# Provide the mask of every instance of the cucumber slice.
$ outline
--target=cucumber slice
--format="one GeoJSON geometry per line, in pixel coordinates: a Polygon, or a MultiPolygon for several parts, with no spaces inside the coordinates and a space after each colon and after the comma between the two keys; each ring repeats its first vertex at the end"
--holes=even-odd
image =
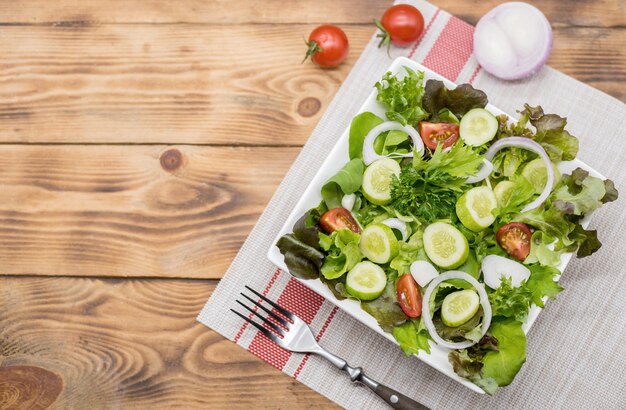
{"type": "Polygon", "coordinates": [[[470,189],[460,197],[456,204],[456,212],[462,224],[467,228],[473,231],[478,232],[488,227],[495,221],[495,217],[492,212],[497,206],[497,201],[493,191],[488,187],[483,186],[470,189]]]}
{"type": "Polygon", "coordinates": [[[367,167],[363,175],[362,190],[365,197],[371,202],[378,205],[383,205],[391,202],[391,195],[390,188],[392,175],[399,175],[401,170],[400,165],[395,160],[388,158],[382,158],[377,160],[367,167]]]}
{"type": "Polygon", "coordinates": [[[425,251],[430,260],[439,267],[446,269],[453,269],[463,264],[469,255],[469,246],[466,237],[456,228],[448,223],[440,222],[435,222],[425,229],[423,238],[425,251]]]}
{"type": "Polygon", "coordinates": [[[478,294],[472,288],[451,293],[445,297],[441,309],[441,318],[444,324],[451,327],[457,327],[465,323],[473,317],[478,311],[480,304],[480,300],[478,294]]]}
{"type": "Polygon", "coordinates": [[[363,261],[354,266],[348,273],[346,279],[346,289],[349,294],[361,300],[367,301],[375,299],[383,292],[386,286],[387,280],[386,274],[380,266],[368,261],[363,261]]]}
{"type": "MultiPolygon", "coordinates": [[[[547,181],[547,173],[544,161],[540,157],[531,161],[525,165],[522,171],[522,175],[530,182],[537,194],[539,194],[543,191],[547,181]]],[[[553,185],[553,189],[560,179],[560,173],[554,164],[552,164],[555,176],[553,185]]]]}
{"type": "Polygon", "coordinates": [[[505,207],[509,202],[514,190],[515,186],[514,182],[507,180],[505,180],[500,182],[495,186],[493,191],[497,201],[498,207],[505,207]]]}
{"type": "Polygon", "coordinates": [[[361,235],[359,243],[359,248],[362,254],[368,259],[373,262],[381,264],[387,263],[398,254],[398,241],[395,236],[392,229],[386,225],[382,224],[371,224],[365,228],[361,235]]]}
{"type": "Polygon", "coordinates": [[[498,122],[494,115],[485,109],[479,108],[475,108],[466,113],[461,119],[459,132],[460,136],[467,145],[472,146],[480,146],[492,140],[496,134],[498,129],[498,122]]]}

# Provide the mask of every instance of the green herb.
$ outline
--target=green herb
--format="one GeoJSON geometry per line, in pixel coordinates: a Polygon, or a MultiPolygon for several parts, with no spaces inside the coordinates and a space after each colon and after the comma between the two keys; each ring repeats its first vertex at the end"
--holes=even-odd
{"type": "Polygon", "coordinates": [[[376,99],[387,107],[386,115],[389,120],[399,122],[404,125],[408,124],[413,125],[429,116],[422,108],[422,97],[424,92],[423,83],[424,73],[415,71],[405,66],[406,75],[401,79],[389,72],[384,75],[381,81],[376,83],[375,86],[378,92],[376,99]]]}
{"type": "Polygon", "coordinates": [[[495,290],[489,294],[489,301],[492,307],[492,313],[494,317],[499,316],[507,318],[513,318],[520,322],[525,322],[527,317],[529,308],[532,300],[532,292],[526,288],[525,283],[520,286],[514,288],[511,283],[511,279],[507,277],[503,277],[500,286],[495,290]]]}

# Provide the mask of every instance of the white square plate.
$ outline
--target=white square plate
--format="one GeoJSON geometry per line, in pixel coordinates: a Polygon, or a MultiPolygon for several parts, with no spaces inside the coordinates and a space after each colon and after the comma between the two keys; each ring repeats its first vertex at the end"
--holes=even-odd
{"type": "MultiPolygon", "coordinates": [[[[295,207],[285,222],[268,253],[268,259],[283,270],[288,272],[283,256],[275,245],[278,240],[282,235],[292,232],[293,225],[306,211],[318,205],[322,199],[320,191],[325,182],[334,175],[349,161],[348,150],[349,126],[341,136],[295,207]]],[[[397,345],[392,335],[383,331],[378,324],[376,319],[363,310],[357,301],[348,299],[342,300],[337,300],[327,286],[318,279],[314,280],[299,280],[305,285],[328,300],[353,317],[397,345]]],[[[416,355],[419,359],[478,393],[485,393],[473,383],[457,375],[448,361],[449,349],[439,347],[431,341],[431,353],[427,354],[422,351],[416,355]]],[[[388,70],[395,74],[402,74],[404,66],[425,73],[424,81],[431,79],[442,80],[450,90],[457,85],[425,67],[404,57],[400,57],[393,62],[388,70]]],[[[376,102],[376,90],[374,89],[360,109],[358,113],[367,111],[372,112],[380,117],[385,118],[385,110],[383,106],[376,102]]],[[[573,169],[580,167],[589,171],[591,175],[605,179],[600,174],[579,160],[558,163],[560,173],[570,173],[573,169]]],[[[530,310],[527,321],[523,328],[526,334],[535,321],[542,309],[533,305],[530,310]]],[[[559,270],[563,272],[573,254],[569,253],[562,256],[559,270]]],[[[495,115],[503,114],[502,111],[489,104],[486,108],[495,115]]],[[[582,223],[583,227],[588,226],[588,216],[582,223]]]]}

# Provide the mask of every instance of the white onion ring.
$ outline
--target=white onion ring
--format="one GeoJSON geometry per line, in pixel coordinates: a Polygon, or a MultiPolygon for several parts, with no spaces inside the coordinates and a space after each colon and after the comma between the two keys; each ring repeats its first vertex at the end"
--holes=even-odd
{"type": "Polygon", "coordinates": [[[407,230],[406,223],[397,218],[390,218],[383,221],[382,220],[382,224],[386,225],[392,229],[396,229],[401,232],[403,241],[406,241],[408,234],[407,230]]]}
{"type": "Polygon", "coordinates": [[[485,158],[483,161],[483,165],[479,168],[478,172],[475,176],[471,176],[466,179],[466,183],[471,184],[479,182],[484,180],[490,175],[494,168],[493,163],[485,158]]]}
{"type": "Polygon", "coordinates": [[[356,198],[356,196],[353,192],[352,194],[347,194],[343,196],[341,201],[342,207],[348,210],[349,211],[351,211],[354,206],[356,198]]]}
{"type": "Polygon", "coordinates": [[[551,193],[555,177],[550,158],[546,152],[540,144],[526,137],[508,137],[499,140],[492,145],[490,147],[485,154],[485,159],[476,176],[467,178],[466,183],[474,183],[482,181],[490,175],[494,165],[491,163],[497,152],[504,148],[511,147],[521,148],[535,152],[545,162],[547,173],[547,182],[540,196],[523,208],[522,212],[530,211],[540,206],[548,197],[551,193]],[[491,168],[488,173],[484,170],[490,166],[491,168]]]}
{"type": "Polygon", "coordinates": [[[393,153],[386,155],[380,155],[375,152],[374,147],[374,141],[381,133],[393,130],[403,131],[409,135],[412,140],[414,146],[414,150],[418,152],[423,152],[424,148],[424,144],[416,129],[408,125],[404,126],[398,122],[392,121],[387,121],[373,128],[366,136],[363,143],[363,160],[365,165],[369,165],[376,160],[385,157],[395,158],[408,157],[413,157],[413,152],[402,154],[393,153]]]}
{"type": "Polygon", "coordinates": [[[452,279],[458,279],[465,280],[473,286],[479,294],[480,300],[484,315],[481,330],[481,336],[484,336],[490,327],[492,316],[492,310],[484,286],[468,273],[460,271],[449,271],[441,274],[430,282],[428,287],[424,295],[422,303],[422,316],[426,327],[431,337],[437,344],[450,349],[462,349],[467,348],[477,343],[469,340],[462,342],[449,342],[442,338],[437,332],[433,324],[429,301],[434,290],[441,282],[452,279]]]}

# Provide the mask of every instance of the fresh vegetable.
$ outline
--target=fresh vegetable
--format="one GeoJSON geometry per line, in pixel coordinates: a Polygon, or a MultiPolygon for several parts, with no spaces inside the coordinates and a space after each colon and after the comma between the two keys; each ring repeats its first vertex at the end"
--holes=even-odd
{"type": "Polygon", "coordinates": [[[353,193],[345,195],[341,198],[341,203],[342,207],[349,211],[351,211],[354,206],[356,199],[356,195],[353,193]]]}
{"type": "Polygon", "coordinates": [[[458,118],[460,118],[473,108],[483,108],[487,105],[488,101],[486,94],[482,91],[475,89],[469,84],[463,84],[458,86],[452,90],[447,89],[442,81],[436,80],[428,80],[424,88],[424,94],[422,103],[424,110],[432,115],[431,122],[439,122],[439,113],[446,109],[458,118]]]}
{"type": "Polygon", "coordinates": [[[525,266],[520,263],[498,255],[487,255],[482,261],[481,266],[485,284],[493,289],[499,288],[501,284],[502,278],[509,278],[511,287],[518,287],[531,276],[530,270],[525,266]]]}
{"type": "Polygon", "coordinates": [[[389,121],[395,121],[405,125],[415,125],[420,121],[427,118],[428,114],[422,107],[422,100],[425,91],[423,85],[423,80],[424,76],[423,72],[416,72],[405,66],[406,75],[401,79],[389,72],[384,75],[381,81],[375,84],[377,91],[376,100],[387,108],[386,116],[389,121]]]}
{"type": "Polygon", "coordinates": [[[386,225],[391,228],[397,230],[401,233],[403,241],[407,239],[408,237],[407,225],[406,222],[404,222],[397,218],[389,218],[383,221],[382,220],[382,224],[386,225]]]}
{"type": "Polygon", "coordinates": [[[466,237],[456,228],[448,223],[440,222],[435,222],[427,227],[424,232],[424,244],[426,253],[431,261],[441,268],[448,269],[453,269],[463,264],[467,258],[469,253],[469,246],[466,237]]]}
{"type": "Polygon", "coordinates": [[[327,233],[331,233],[337,230],[346,228],[356,233],[360,233],[361,229],[348,210],[344,208],[333,208],[324,213],[321,217],[319,222],[322,229],[327,233]]]}
{"type": "Polygon", "coordinates": [[[494,195],[497,201],[498,207],[503,208],[507,206],[515,192],[515,182],[508,180],[503,180],[496,185],[493,190],[494,195]]]}
{"type": "Polygon", "coordinates": [[[363,142],[363,150],[362,157],[365,164],[370,165],[375,161],[387,157],[399,158],[404,157],[413,157],[414,153],[422,154],[424,145],[417,131],[413,127],[393,121],[388,121],[376,126],[369,131],[363,142]],[[393,154],[383,155],[376,153],[374,146],[375,140],[380,134],[389,131],[401,131],[409,135],[413,142],[414,146],[411,152],[400,154],[393,154]]]}
{"type": "Polygon", "coordinates": [[[396,288],[397,300],[404,313],[410,318],[416,318],[421,315],[422,305],[421,295],[416,282],[410,274],[404,274],[397,280],[396,288]]]}
{"type": "Polygon", "coordinates": [[[364,168],[365,168],[363,162],[359,159],[353,159],[346,164],[341,170],[324,184],[321,190],[322,197],[328,209],[341,207],[341,203],[342,199],[345,194],[351,194],[357,191],[361,186],[363,178],[364,168]]]}
{"type": "MultiPolygon", "coordinates": [[[[543,159],[538,158],[529,162],[523,167],[521,175],[529,181],[538,195],[543,191],[547,184],[548,175],[547,174],[546,164],[543,159]]],[[[554,180],[550,188],[553,189],[560,179],[560,174],[555,165],[551,163],[554,175],[554,180]]]]}
{"type": "Polygon", "coordinates": [[[532,5],[522,2],[509,2],[497,6],[480,19],[476,26],[474,33],[474,53],[480,65],[491,74],[505,80],[514,80],[530,76],[538,71],[545,65],[552,47],[552,32],[550,24],[543,13],[532,5]]]}
{"type": "Polygon", "coordinates": [[[407,46],[415,42],[422,34],[424,27],[424,18],[420,11],[416,8],[407,4],[397,4],[387,9],[383,15],[381,21],[374,19],[375,25],[382,31],[376,36],[382,39],[378,46],[389,46],[391,42],[397,46],[407,46]]]}
{"type": "Polygon", "coordinates": [[[368,261],[363,261],[354,266],[348,273],[346,277],[346,288],[349,294],[363,301],[367,301],[375,299],[382,294],[386,286],[387,278],[382,268],[376,264],[368,261]]]}
{"type": "Polygon", "coordinates": [[[423,296],[422,309],[422,316],[426,327],[431,337],[438,345],[452,349],[464,349],[477,343],[475,340],[467,340],[459,342],[452,342],[444,340],[437,332],[434,326],[433,322],[431,306],[431,296],[441,283],[453,279],[459,279],[466,282],[476,290],[479,296],[480,302],[484,315],[480,333],[481,337],[485,335],[491,324],[492,313],[487,294],[482,284],[470,275],[464,272],[458,271],[449,271],[441,274],[430,283],[423,296]]]}
{"type": "Polygon", "coordinates": [[[533,201],[525,206],[522,211],[529,211],[534,209],[541,205],[547,198],[551,192],[555,177],[550,159],[546,152],[541,145],[527,138],[521,137],[509,137],[507,138],[501,139],[492,145],[485,154],[485,158],[490,161],[493,159],[497,152],[504,148],[511,147],[523,148],[535,152],[543,160],[546,165],[546,172],[547,176],[546,180],[546,184],[541,194],[533,201]]]}
{"type": "Polygon", "coordinates": [[[413,277],[418,284],[422,287],[426,287],[430,281],[436,278],[439,274],[436,268],[430,263],[426,261],[421,260],[417,260],[410,265],[410,272],[413,277]]]}
{"type": "Polygon", "coordinates": [[[519,261],[524,261],[530,253],[531,232],[529,228],[526,224],[519,222],[511,222],[499,228],[496,234],[496,238],[500,246],[511,256],[519,261]]]}
{"type": "Polygon", "coordinates": [[[393,326],[392,334],[405,354],[408,355],[418,354],[421,349],[428,354],[430,354],[430,346],[428,342],[430,336],[421,319],[406,320],[403,324],[393,326]]]}
{"type": "Polygon", "coordinates": [[[493,192],[489,187],[482,186],[473,188],[463,194],[458,200],[456,204],[456,213],[459,219],[464,226],[469,229],[476,232],[480,231],[490,226],[495,220],[495,216],[493,212],[497,207],[497,203],[496,198],[493,192]]]}
{"type": "Polygon", "coordinates": [[[490,141],[495,137],[499,127],[499,124],[495,116],[485,109],[481,108],[474,108],[466,113],[461,120],[459,132],[462,139],[467,145],[474,146],[480,146],[485,144],[490,141]]]}
{"type": "Polygon", "coordinates": [[[420,129],[419,133],[424,143],[429,149],[434,151],[440,143],[445,148],[449,148],[458,140],[459,134],[459,126],[455,124],[445,123],[433,123],[424,121],[420,121],[420,129]]]}
{"type": "Polygon", "coordinates": [[[441,318],[444,324],[451,327],[457,327],[469,321],[478,311],[480,304],[479,297],[475,290],[467,289],[448,294],[443,301],[441,309],[441,318]]]}
{"type": "Polygon", "coordinates": [[[392,274],[389,279],[382,294],[377,298],[371,301],[361,301],[361,306],[364,310],[375,318],[383,330],[391,333],[395,328],[397,326],[407,321],[407,317],[400,307],[397,301],[396,288],[394,283],[397,276],[392,274]]]}
{"type": "Polygon", "coordinates": [[[359,248],[359,244],[360,236],[349,229],[344,228],[334,231],[331,235],[319,234],[320,239],[319,242],[322,249],[326,252],[326,256],[320,269],[320,274],[326,279],[331,280],[340,278],[345,273],[350,270],[359,262],[364,258],[359,248]]]}
{"type": "Polygon", "coordinates": [[[377,160],[367,167],[363,175],[362,188],[363,195],[371,202],[379,205],[383,205],[391,201],[391,191],[392,177],[400,174],[401,168],[397,162],[388,158],[383,158],[377,160]]]}
{"type": "Polygon", "coordinates": [[[398,254],[398,242],[392,230],[388,226],[381,224],[371,224],[366,227],[361,236],[359,244],[359,247],[363,255],[371,261],[376,263],[383,264],[388,262],[398,254]]]}
{"type": "Polygon", "coordinates": [[[325,68],[330,68],[338,66],[346,59],[349,49],[349,44],[347,36],[339,27],[332,25],[321,25],[316,28],[310,33],[308,41],[305,42],[308,48],[303,62],[310,56],[312,61],[318,65],[325,68]]]}
{"type": "Polygon", "coordinates": [[[501,280],[500,285],[493,292],[489,293],[489,300],[492,307],[492,313],[494,317],[500,317],[513,318],[518,321],[525,322],[527,317],[529,308],[532,301],[532,291],[526,285],[526,283],[521,283],[516,286],[512,286],[512,278],[504,276],[501,280]]]}

